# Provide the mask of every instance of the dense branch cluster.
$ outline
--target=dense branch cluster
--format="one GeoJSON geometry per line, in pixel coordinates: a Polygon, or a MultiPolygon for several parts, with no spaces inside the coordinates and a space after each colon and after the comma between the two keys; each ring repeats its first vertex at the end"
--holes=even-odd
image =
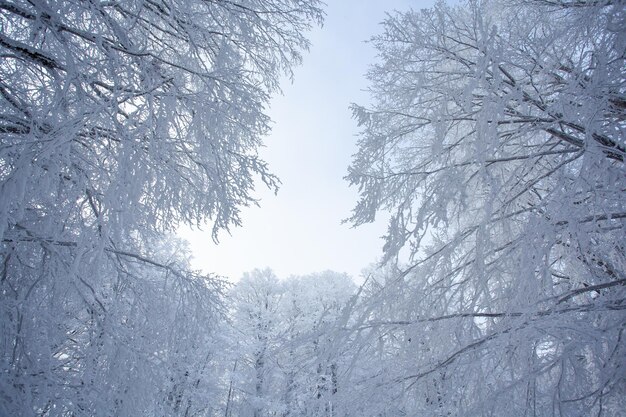
{"type": "Polygon", "coordinates": [[[270,128],[265,109],[271,94],[277,92],[280,76],[289,75],[309,43],[303,33],[312,25],[321,23],[322,12],[317,1],[288,0],[264,1],[145,0],[113,1],[86,0],[1,0],[0,5],[0,257],[0,415],[210,415],[212,402],[197,397],[211,398],[210,358],[217,342],[215,325],[224,314],[222,281],[189,270],[184,247],[163,233],[174,232],[180,223],[191,225],[212,222],[214,240],[219,230],[240,224],[239,208],[256,203],[251,193],[256,178],[275,190],[278,182],[256,152],[270,128]]]}
{"type": "Polygon", "coordinates": [[[375,379],[390,396],[401,399],[400,415],[554,415],[618,415],[623,408],[626,307],[626,249],[623,230],[626,217],[625,119],[626,75],[626,16],[623,2],[504,1],[473,2],[453,7],[442,4],[420,12],[397,13],[386,20],[383,34],[373,39],[381,60],[370,72],[374,107],[353,106],[354,114],[363,130],[348,179],[361,190],[361,198],[351,219],[356,224],[371,221],[379,210],[392,211],[385,248],[387,260],[400,258],[406,264],[371,303],[398,303],[388,316],[362,316],[356,328],[387,341],[396,355],[382,356],[381,377],[375,379]],[[394,370],[399,355],[405,355],[405,365],[394,370]]]}

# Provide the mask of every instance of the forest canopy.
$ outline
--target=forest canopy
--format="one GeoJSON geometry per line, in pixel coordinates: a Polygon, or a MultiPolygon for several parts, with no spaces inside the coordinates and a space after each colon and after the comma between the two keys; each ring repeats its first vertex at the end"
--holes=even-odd
{"type": "Polygon", "coordinates": [[[185,246],[170,236],[180,224],[195,225],[211,222],[214,239],[219,231],[240,224],[240,208],[257,203],[252,194],[255,179],[275,190],[278,182],[258,153],[270,121],[265,109],[272,94],[279,92],[279,79],[290,74],[309,44],[304,31],[321,23],[323,15],[319,1],[285,0],[219,1],[191,0],[131,0],[119,1],[77,0],[0,0],[0,263],[0,416],[171,415],[207,414],[217,407],[215,378],[209,376],[210,360],[220,341],[216,331],[226,312],[223,280],[190,270],[185,246]]]}
{"type": "Polygon", "coordinates": [[[390,12],[371,41],[378,54],[367,75],[371,104],[350,107],[360,132],[346,179],[360,194],[348,223],[357,227],[391,212],[381,260],[363,272],[358,287],[348,275],[331,271],[282,278],[269,269],[250,270],[236,283],[191,268],[188,244],[174,235],[179,226],[208,225],[213,239],[242,223],[242,208],[256,204],[254,184],[277,190],[279,181],[258,153],[272,125],[266,108],[311,44],[306,32],[324,21],[323,3],[315,0],[0,0],[0,416],[402,417],[407,416],[620,416],[626,408],[626,136],[626,3],[622,0],[472,0],[452,5],[440,1],[428,9],[390,12]]]}
{"type": "Polygon", "coordinates": [[[381,361],[363,381],[375,399],[395,397],[398,410],[388,415],[619,415],[624,409],[626,298],[626,245],[624,229],[626,216],[626,139],[626,10],[622,1],[470,1],[454,7],[440,2],[433,9],[394,13],[385,20],[383,33],[372,40],[380,57],[369,73],[373,106],[353,105],[353,113],[363,131],[347,179],[359,189],[361,197],[350,220],[357,225],[373,220],[378,211],[390,210],[392,215],[386,238],[385,258],[392,261],[405,254],[409,259],[370,302],[372,306],[354,325],[389,347],[374,354],[381,361]],[[368,313],[382,307],[385,316],[368,313]]]}

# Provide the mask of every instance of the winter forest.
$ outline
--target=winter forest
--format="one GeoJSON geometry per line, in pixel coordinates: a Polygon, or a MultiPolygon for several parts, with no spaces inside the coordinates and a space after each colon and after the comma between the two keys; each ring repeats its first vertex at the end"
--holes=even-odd
{"type": "Polygon", "coordinates": [[[358,227],[387,214],[389,219],[380,255],[359,279],[330,270],[285,279],[261,265],[236,281],[192,268],[188,246],[176,233],[181,226],[205,227],[217,243],[219,234],[245,225],[241,209],[258,204],[255,192],[262,186],[279,192],[280,180],[259,152],[272,132],[268,104],[307,56],[312,28],[323,27],[326,5],[318,0],[0,0],[0,417],[208,416],[213,417],[626,416],[626,2],[622,0],[472,0],[390,11],[369,42],[377,54],[366,76],[370,102],[351,105],[357,147],[344,177],[359,196],[344,225],[358,227]]]}

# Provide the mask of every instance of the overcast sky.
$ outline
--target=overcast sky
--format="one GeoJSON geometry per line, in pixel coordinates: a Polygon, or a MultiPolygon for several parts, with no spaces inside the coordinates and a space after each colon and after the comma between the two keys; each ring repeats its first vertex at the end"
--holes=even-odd
{"type": "Polygon", "coordinates": [[[382,30],[380,24],[387,11],[425,8],[431,1],[385,0],[329,0],[324,28],[314,30],[310,35],[312,46],[301,67],[296,68],[294,83],[283,82],[283,94],[272,101],[270,114],[274,122],[273,133],[265,139],[266,147],[260,153],[283,182],[278,195],[260,189],[255,193],[261,200],[261,207],[245,209],[243,213],[243,226],[232,231],[232,236],[222,231],[219,245],[213,244],[209,231],[181,232],[182,236],[190,241],[196,268],[226,276],[235,281],[245,272],[256,268],[271,267],[281,278],[329,269],[358,276],[362,269],[380,258],[386,224],[384,220],[354,229],[340,221],[349,216],[358,196],[343,178],[355,150],[357,127],[348,108],[351,102],[365,104],[368,100],[366,74],[368,66],[376,60],[373,46],[363,42],[382,30]]]}

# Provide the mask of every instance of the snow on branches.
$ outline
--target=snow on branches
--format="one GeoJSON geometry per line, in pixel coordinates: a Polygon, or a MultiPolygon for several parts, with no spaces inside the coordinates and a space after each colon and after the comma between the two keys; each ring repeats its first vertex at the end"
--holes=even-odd
{"type": "Polygon", "coordinates": [[[385,249],[387,260],[408,254],[408,263],[396,279],[407,284],[396,295],[406,309],[374,329],[394,327],[399,332],[426,332],[419,344],[405,345],[405,353],[416,362],[387,377],[403,390],[419,390],[429,401],[412,403],[411,407],[441,410],[442,415],[521,415],[530,408],[540,415],[617,415],[623,408],[626,307],[626,243],[623,236],[626,217],[626,112],[625,11],[623,2],[473,1],[454,7],[440,3],[431,9],[392,14],[384,23],[384,32],[372,39],[381,59],[369,72],[374,103],[371,108],[355,105],[352,110],[363,131],[347,179],[360,190],[361,197],[350,220],[356,225],[372,220],[378,210],[392,211],[385,249]]]}
{"type": "Polygon", "coordinates": [[[215,1],[193,0],[140,0],[118,1],[80,0],[0,0],[0,353],[0,415],[169,415],[195,413],[186,402],[190,391],[211,397],[197,379],[211,346],[209,336],[220,309],[222,283],[213,277],[203,277],[191,270],[175,242],[164,246],[165,235],[182,224],[212,223],[214,240],[219,231],[240,223],[239,208],[257,203],[251,194],[255,177],[271,188],[277,188],[277,180],[256,153],[270,127],[265,108],[282,75],[289,75],[309,43],[303,33],[312,25],[321,23],[322,13],[319,1],[287,0],[215,1]],[[172,335],[187,327],[186,336],[177,339],[172,335]]]}

